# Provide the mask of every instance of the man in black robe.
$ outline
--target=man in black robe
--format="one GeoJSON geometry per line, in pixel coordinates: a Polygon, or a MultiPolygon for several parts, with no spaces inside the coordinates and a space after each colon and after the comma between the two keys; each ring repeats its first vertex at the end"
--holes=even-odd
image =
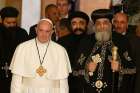
{"type": "MultiPolygon", "coordinates": [[[[72,40],[71,36],[71,32],[70,23],[68,19],[69,18],[62,18],[56,25],[56,30],[58,31],[56,31],[58,35],[58,38],[57,43],[61,44],[64,48],[65,46],[65,50],[66,49],[68,53],[70,53],[71,49],[70,51],[70,47],[72,47],[72,45],[70,41],[71,40],[72,42],[71,38],[72,40]]],[[[71,54],[67,54],[69,55],[71,54]]]]}
{"type": "MultiPolygon", "coordinates": [[[[111,39],[111,34],[112,26],[111,21],[112,17],[112,13],[110,10],[106,9],[104,9],[94,10],[91,16],[92,19],[95,24],[95,34],[93,34],[88,37],[84,38],[82,42],[80,43],[80,47],[77,53],[76,58],[75,64],[77,64],[77,72],[79,69],[83,69],[84,70],[80,72],[78,72],[83,74],[85,78],[84,81],[84,88],[82,93],[117,93],[117,87],[118,77],[117,73],[119,66],[119,60],[117,52],[117,50],[114,52],[113,53],[115,53],[115,56],[112,57],[112,48],[114,47],[114,45],[111,39]]],[[[79,73],[74,73],[77,74],[79,73]]]]}
{"type": "Polygon", "coordinates": [[[75,59],[78,48],[79,50],[79,45],[81,41],[85,36],[86,38],[87,27],[89,20],[89,18],[87,14],[83,12],[79,11],[77,11],[73,12],[72,14],[70,14],[68,18],[70,22],[71,30],[71,35],[70,33],[67,37],[67,39],[65,39],[63,43],[65,48],[66,45],[67,48],[65,49],[69,52],[68,53],[70,60],[72,69],[72,73],[69,77],[69,91],[70,89],[69,93],[82,93],[83,91],[83,76],[79,75],[78,76],[74,74],[77,68],[79,68],[75,62],[75,59]]]}
{"type": "Polygon", "coordinates": [[[2,22],[0,25],[0,41],[1,45],[0,50],[0,87],[1,93],[10,93],[10,86],[11,78],[11,74],[9,70],[9,66],[11,61],[11,59],[15,50],[16,46],[20,43],[28,39],[28,35],[26,31],[23,29],[17,26],[17,17],[19,13],[17,9],[13,7],[6,7],[2,9],[1,8],[0,14],[2,22]]]}
{"type": "Polygon", "coordinates": [[[135,92],[132,93],[139,93],[140,87],[140,22],[137,26],[136,30],[136,34],[133,35],[130,40],[130,45],[132,46],[130,46],[132,49],[132,57],[135,62],[136,66],[136,74],[135,87],[135,92]]]}
{"type": "Polygon", "coordinates": [[[127,14],[120,12],[119,12],[114,15],[113,26],[114,24],[113,38],[112,38],[115,44],[118,45],[119,49],[120,56],[122,65],[122,69],[120,73],[120,79],[122,79],[120,83],[120,89],[119,93],[134,93],[135,77],[136,70],[135,63],[132,57],[132,48],[130,46],[132,45],[130,44],[131,36],[135,33],[135,29],[129,27],[128,24],[128,19],[127,14]]]}

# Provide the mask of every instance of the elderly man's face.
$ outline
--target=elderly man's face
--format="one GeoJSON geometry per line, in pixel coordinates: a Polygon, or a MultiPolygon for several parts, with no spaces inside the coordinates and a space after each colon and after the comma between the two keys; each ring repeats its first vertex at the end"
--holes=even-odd
{"type": "Polygon", "coordinates": [[[4,26],[8,28],[13,27],[15,27],[17,24],[17,18],[15,17],[5,17],[3,21],[2,22],[4,26]]]}
{"type": "Polygon", "coordinates": [[[73,18],[71,22],[72,30],[74,34],[79,35],[85,32],[86,32],[87,24],[85,19],[81,18],[80,18],[76,17],[78,18],[73,18]]]}
{"type": "Polygon", "coordinates": [[[36,31],[38,40],[42,43],[46,43],[47,42],[51,39],[52,31],[53,28],[52,23],[51,25],[48,21],[42,20],[37,26],[36,31]]]}
{"type": "Polygon", "coordinates": [[[95,36],[98,42],[99,41],[108,41],[111,37],[111,32],[112,26],[110,21],[108,20],[110,19],[104,18],[99,18],[101,19],[97,19],[95,23],[95,28],[96,32],[95,30],[95,36]]]}

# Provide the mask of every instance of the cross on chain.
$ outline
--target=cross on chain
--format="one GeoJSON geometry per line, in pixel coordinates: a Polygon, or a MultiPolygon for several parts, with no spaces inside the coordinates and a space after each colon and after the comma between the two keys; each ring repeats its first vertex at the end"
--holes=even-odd
{"type": "Polygon", "coordinates": [[[42,76],[46,73],[46,69],[43,68],[43,66],[39,66],[39,68],[35,71],[40,75],[38,76],[42,76]]]}
{"type": "Polygon", "coordinates": [[[4,66],[3,65],[2,70],[6,70],[5,71],[6,78],[10,77],[8,75],[9,67],[7,61],[4,66]]]}

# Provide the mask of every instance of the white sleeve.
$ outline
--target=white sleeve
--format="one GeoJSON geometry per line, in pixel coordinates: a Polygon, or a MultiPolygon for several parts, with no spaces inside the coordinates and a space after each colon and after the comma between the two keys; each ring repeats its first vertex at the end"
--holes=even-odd
{"type": "Polygon", "coordinates": [[[11,92],[9,93],[21,93],[22,88],[21,90],[22,80],[22,76],[14,74],[13,73],[11,84],[11,91],[10,89],[11,92]]]}
{"type": "Polygon", "coordinates": [[[67,78],[65,79],[60,80],[60,93],[69,93],[69,92],[68,79],[67,78]]]}

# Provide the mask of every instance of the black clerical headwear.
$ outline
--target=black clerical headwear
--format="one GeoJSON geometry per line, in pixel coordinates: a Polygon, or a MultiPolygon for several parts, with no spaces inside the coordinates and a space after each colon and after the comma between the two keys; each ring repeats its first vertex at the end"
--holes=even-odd
{"type": "Polygon", "coordinates": [[[72,12],[69,16],[68,18],[70,21],[70,23],[73,18],[78,18],[76,17],[80,18],[85,19],[87,24],[88,24],[89,20],[89,18],[87,14],[81,11],[74,11],[76,12],[72,12]]]}
{"type": "Polygon", "coordinates": [[[102,18],[106,18],[110,20],[111,21],[113,17],[113,13],[112,10],[108,9],[100,9],[93,11],[91,14],[91,18],[94,23],[95,23],[96,20],[102,18]]]}
{"type": "Polygon", "coordinates": [[[16,8],[12,7],[5,7],[0,10],[0,15],[3,20],[5,17],[17,17],[19,13],[19,12],[16,8]]]}

